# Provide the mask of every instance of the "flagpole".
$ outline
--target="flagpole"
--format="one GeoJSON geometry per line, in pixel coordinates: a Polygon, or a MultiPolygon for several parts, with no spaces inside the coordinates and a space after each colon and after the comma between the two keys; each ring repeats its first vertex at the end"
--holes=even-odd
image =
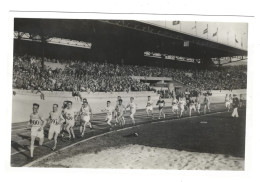
{"type": "Polygon", "coordinates": [[[235,48],[236,46],[236,33],[235,35],[235,48]]]}
{"type": "Polygon", "coordinates": [[[207,26],[207,40],[208,38],[208,34],[209,30],[208,27],[208,23],[207,26]]]}
{"type": "Polygon", "coordinates": [[[195,20],[195,25],[196,37],[197,35],[197,22],[195,20]]]}
{"type": "Polygon", "coordinates": [[[241,35],[241,46],[243,49],[243,37],[241,35]]]}
{"type": "Polygon", "coordinates": [[[181,31],[181,20],[180,22],[180,33],[181,31]]]}
{"type": "Polygon", "coordinates": [[[195,29],[195,34],[197,37],[197,24],[195,20],[195,24],[192,28],[192,30],[195,29]]]}
{"type": "Polygon", "coordinates": [[[218,27],[217,29],[217,43],[218,41],[218,27]]]}

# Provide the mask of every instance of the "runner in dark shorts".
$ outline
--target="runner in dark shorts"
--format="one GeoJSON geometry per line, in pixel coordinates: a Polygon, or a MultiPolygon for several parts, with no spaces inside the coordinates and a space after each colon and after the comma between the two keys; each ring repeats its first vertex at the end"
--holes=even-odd
{"type": "Polygon", "coordinates": [[[158,118],[159,120],[162,114],[165,119],[165,113],[164,115],[163,109],[165,105],[165,101],[163,100],[162,99],[160,95],[158,102],[157,100],[157,104],[155,104],[159,106],[159,116],[158,118]]]}

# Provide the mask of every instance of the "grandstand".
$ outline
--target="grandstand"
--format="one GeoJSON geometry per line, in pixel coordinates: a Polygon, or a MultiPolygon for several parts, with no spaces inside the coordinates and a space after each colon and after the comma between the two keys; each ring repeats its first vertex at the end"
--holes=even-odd
{"type": "MultiPolygon", "coordinates": [[[[247,70],[246,66],[237,68],[235,72],[227,69],[215,69],[205,73],[205,66],[208,70],[210,66],[214,67],[213,62],[211,58],[220,63],[223,57],[245,57],[248,53],[244,50],[205,40],[178,32],[171,31],[146,23],[135,21],[83,20],[28,19],[15,19],[14,32],[15,30],[14,49],[15,56],[14,59],[14,70],[21,69],[28,73],[27,69],[37,66],[32,60],[37,58],[38,66],[47,65],[45,68],[45,81],[50,83],[36,84],[35,78],[28,83],[20,84],[19,77],[14,71],[14,88],[27,89],[38,89],[39,86],[43,90],[57,90],[72,91],[75,86],[78,90],[95,92],[100,91],[108,92],[115,91],[140,91],[166,89],[169,83],[174,83],[176,89],[184,88],[198,91],[207,90],[236,89],[242,89],[246,87],[246,75],[241,73],[247,70]],[[93,80],[93,77],[97,78],[96,86],[91,85],[89,79],[93,80]],[[25,69],[21,63],[26,61],[30,61],[30,65],[25,69]],[[113,76],[113,83],[109,82],[104,78],[107,76],[113,76]],[[59,82],[60,77],[64,78],[71,77],[73,83],[67,79],[59,82]],[[167,55],[175,55],[173,60],[167,59],[167,55]],[[189,41],[189,46],[184,48],[183,43],[189,41]],[[81,32],[76,31],[77,26],[82,28],[81,32]],[[49,77],[52,72],[54,73],[51,82],[49,77]],[[123,82],[128,84],[121,83],[116,86],[115,82],[123,82]],[[85,78],[86,72],[90,77],[85,78]],[[81,82],[87,82],[90,84],[85,84],[81,82]],[[240,77],[243,81],[240,84],[240,77]],[[154,56],[144,56],[149,54],[154,56]],[[93,73],[95,69],[98,73],[93,73]],[[51,83],[53,80],[56,85],[51,83]],[[54,62],[50,66],[50,62],[54,62]],[[232,72],[231,76],[228,72],[232,72]],[[61,31],[54,31],[58,29],[61,31]]],[[[20,75],[21,78],[26,75],[20,75]]]]}
{"type": "Polygon", "coordinates": [[[186,88],[200,92],[204,90],[221,90],[242,89],[246,88],[246,66],[240,66],[229,68],[230,69],[225,68],[206,70],[171,68],[147,66],[121,65],[117,64],[93,62],[72,61],[68,64],[63,63],[64,60],[55,60],[56,63],[45,62],[45,67],[41,71],[41,59],[26,55],[27,56],[22,56],[14,57],[14,75],[13,84],[14,88],[21,89],[37,90],[37,89],[53,91],[71,91],[75,88],[80,91],[93,92],[113,92],[124,91],[128,92],[135,91],[150,91],[158,88],[168,88],[168,83],[174,83],[175,89],[186,88]],[[108,75],[111,79],[107,80],[108,75]]]}

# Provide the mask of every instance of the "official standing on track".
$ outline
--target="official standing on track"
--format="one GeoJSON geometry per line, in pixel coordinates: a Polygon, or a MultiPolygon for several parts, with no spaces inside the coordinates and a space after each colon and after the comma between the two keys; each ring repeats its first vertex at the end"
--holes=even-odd
{"type": "Polygon", "coordinates": [[[239,103],[239,99],[238,99],[236,94],[234,94],[233,97],[233,110],[232,117],[239,117],[238,112],[239,103]]]}

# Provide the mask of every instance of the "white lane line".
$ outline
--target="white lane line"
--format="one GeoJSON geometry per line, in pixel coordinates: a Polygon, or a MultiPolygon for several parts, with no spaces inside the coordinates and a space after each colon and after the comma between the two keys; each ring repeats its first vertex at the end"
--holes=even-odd
{"type": "MultiPolygon", "coordinates": [[[[27,150],[24,149],[11,153],[11,156],[21,152],[29,151],[27,150]]],[[[45,142],[44,145],[48,143],[53,142],[53,140],[47,142],[45,142]]],[[[36,146],[33,148],[42,147],[40,146],[36,146]]],[[[30,144],[29,143],[29,145],[30,145],[30,144]]]]}
{"type": "Polygon", "coordinates": [[[27,130],[29,128],[22,128],[18,129],[12,129],[12,132],[22,130],[27,130]]]}
{"type": "MultiPolygon", "coordinates": [[[[73,144],[67,146],[56,151],[39,158],[34,161],[31,162],[23,166],[24,167],[30,167],[36,163],[58,153],[59,152],[74,146],[80,143],[82,143],[90,140],[99,137],[109,134],[113,133],[114,132],[123,131],[129,129],[131,129],[135,127],[139,127],[148,123],[143,123],[133,126],[129,126],[125,128],[120,129],[112,131],[106,132],[105,133],[90,137],[83,140],[77,142],[73,144]]],[[[171,122],[178,120],[193,118],[201,116],[213,115],[216,114],[225,113],[228,111],[222,111],[224,112],[219,112],[211,113],[203,115],[194,116],[188,117],[179,118],[175,119],[171,119],[158,121],[151,123],[152,124],[158,123],[171,122]]]]}
{"type": "MultiPolygon", "coordinates": [[[[14,140],[10,142],[17,143],[18,143],[22,141],[28,141],[28,139],[21,139],[23,140],[14,141],[14,140]]],[[[29,137],[29,136],[28,135],[28,137],[29,137]]]]}
{"type": "Polygon", "coordinates": [[[18,133],[12,134],[12,136],[24,135],[25,134],[31,133],[31,131],[26,131],[28,132],[18,133]]]}
{"type": "Polygon", "coordinates": [[[21,125],[23,126],[16,127],[12,127],[12,130],[24,128],[28,125],[21,125]]]}
{"type": "MultiPolygon", "coordinates": [[[[189,117],[185,117],[173,119],[175,121],[186,119],[194,118],[206,116],[217,114],[229,112],[227,111],[220,111],[222,112],[217,112],[211,113],[200,115],[196,115],[189,117]]],[[[151,124],[155,124],[168,122],[172,122],[172,120],[168,119],[166,120],[164,120],[157,122],[156,121],[151,123],[151,124]]]]}

